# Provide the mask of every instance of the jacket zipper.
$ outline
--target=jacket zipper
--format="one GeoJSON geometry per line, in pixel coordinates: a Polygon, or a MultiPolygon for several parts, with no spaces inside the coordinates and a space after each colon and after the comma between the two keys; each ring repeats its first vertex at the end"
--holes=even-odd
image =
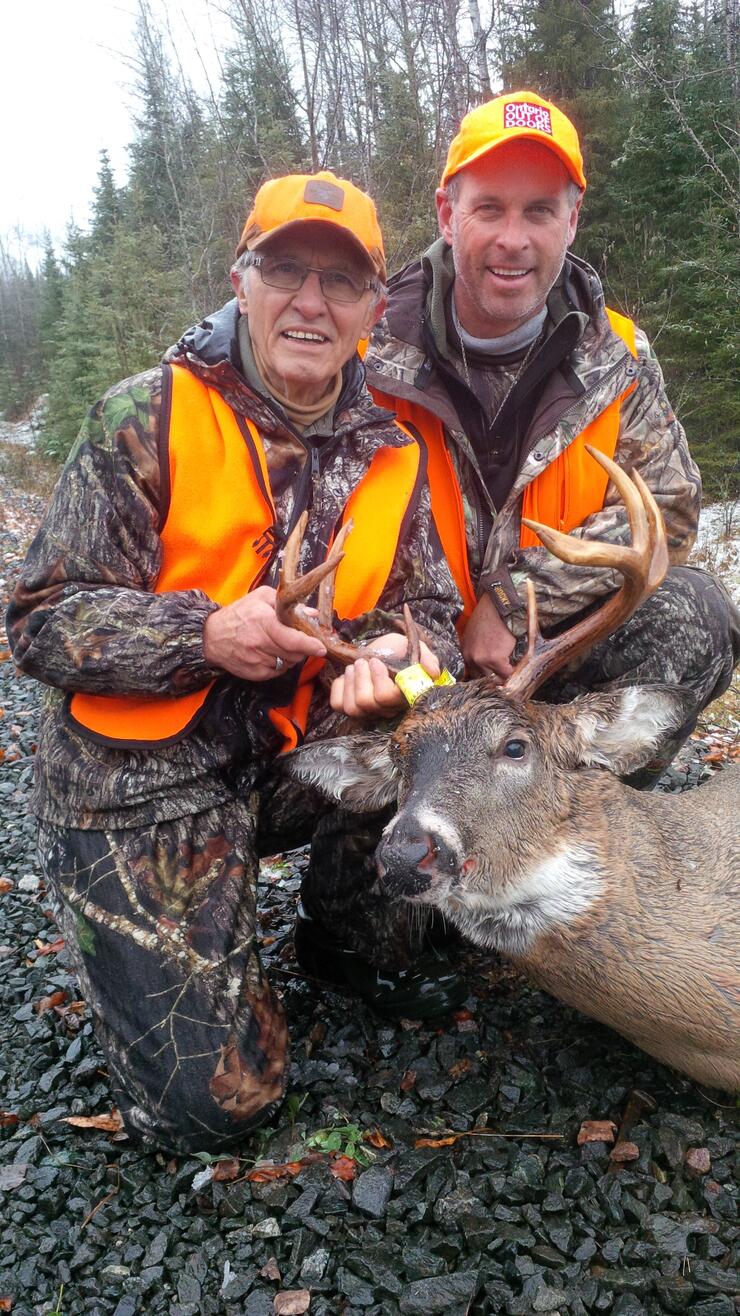
{"type": "MultiPolygon", "coordinates": [[[[582,405],[586,399],[600,388],[623,366],[625,360],[633,360],[630,354],[626,354],[610,367],[600,379],[582,394],[562,412],[548,429],[538,434],[533,435],[527,450],[523,455],[523,460],[527,459],[533,449],[539,441],[554,430],[572,412],[582,405]]],[[[628,370],[628,379],[636,373],[635,369],[628,370]]]]}

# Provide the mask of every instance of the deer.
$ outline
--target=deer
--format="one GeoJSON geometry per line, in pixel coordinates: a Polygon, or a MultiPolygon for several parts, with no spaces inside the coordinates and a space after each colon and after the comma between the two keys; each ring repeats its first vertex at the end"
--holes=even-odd
{"type": "MultiPolygon", "coordinates": [[[[725,767],[705,784],[682,794],[641,793],[619,779],[649,761],[662,739],[688,724],[695,710],[692,694],[674,685],[633,686],[591,693],[557,706],[532,699],[547,678],[619,625],[662,583],[669,562],[661,511],[637,472],[630,476],[607,457],[589,450],[607,471],[627,509],[632,543],[622,546],[578,539],[528,520],[544,545],[562,560],[616,568],[623,583],[597,610],[554,638],[540,635],[534,591],[528,588],[528,651],[504,685],[494,676],[427,691],[391,729],[374,728],[300,747],[286,758],[293,777],[352,811],[371,812],[398,805],[375,853],[380,887],[390,897],[437,909],[471,944],[501,953],[555,998],[606,1025],[659,1061],[712,1088],[740,1091],[740,766],[725,767]]],[[[343,663],[359,656],[333,651],[330,594],[325,586],[320,621],[289,608],[290,624],[321,625],[330,656],[343,663]]],[[[411,618],[405,617],[410,662],[418,661],[411,618]]]]}

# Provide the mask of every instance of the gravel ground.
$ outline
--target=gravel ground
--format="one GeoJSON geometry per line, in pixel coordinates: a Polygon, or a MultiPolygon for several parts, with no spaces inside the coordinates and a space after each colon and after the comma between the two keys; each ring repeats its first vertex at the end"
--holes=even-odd
{"type": "MultiPolygon", "coordinates": [[[[293,1042],[290,1090],[276,1123],[245,1145],[240,1161],[143,1155],[111,1131],[72,1127],[67,1117],[111,1116],[111,1099],[89,1016],[68,973],[35,863],[33,822],[27,811],[38,703],[38,687],[16,673],[0,639],[0,800],[0,1030],[0,1312],[112,1316],[264,1316],[308,1312],[310,1316],[408,1316],[604,1312],[619,1316],[691,1311],[698,1316],[732,1316],[739,1309],[736,1103],[661,1067],[609,1032],[535,990],[505,964],[472,954],[465,958],[470,1000],[443,1028],[384,1024],[358,1003],[311,986],[297,973],[290,930],[303,854],[263,865],[261,899],[264,954],[284,995],[293,1042]],[[647,1106],[620,1139],[625,1161],[612,1160],[610,1141],[577,1142],[583,1120],[622,1121],[633,1088],[647,1095],[647,1106]]],[[[41,509],[40,499],[10,490],[0,475],[0,594],[6,594],[41,509]]],[[[693,742],[684,764],[663,780],[667,790],[694,787],[730,732],[693,742]]]]}

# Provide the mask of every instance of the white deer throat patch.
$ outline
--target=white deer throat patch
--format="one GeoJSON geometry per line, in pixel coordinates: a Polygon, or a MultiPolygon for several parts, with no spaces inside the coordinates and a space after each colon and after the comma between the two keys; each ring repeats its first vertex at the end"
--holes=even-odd
{"type": "Polygon", "coordinates": [[[604,892],[606,883],[594,851],[586,845],[564,845],[557,853],[495,891],[488,892],[455,888],[448,896],[450,914],[461,932],[477,944],[515,955],[523,955],[532,949],[538,937],[573,921],[587,911],[604,892]]]}

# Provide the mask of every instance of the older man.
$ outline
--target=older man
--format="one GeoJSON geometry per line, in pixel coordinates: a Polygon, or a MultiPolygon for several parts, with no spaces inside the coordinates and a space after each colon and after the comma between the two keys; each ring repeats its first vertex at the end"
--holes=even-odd
{"type": "Polygon", "coordinates": [[[304,571],[324,560],[339,525],[351,517],[354,524],[337,577],[336,608],[352,637],[399,656],[407,643],[394,628],[407,602],[441,660],[456,669],[455,619],[461,605],[432,525],[422,449],[367,394],[356,344],[368,334],[383,305],[385,269],[381,234],[371,199],[343,179],[326,173],[277,179],[261,187],[244,229],[231,277],[237,298],[185,337],[160,367],[114,386],[92,409],[29,553],[9,609],[8,628],[18,666],[50,687],[37,756],[36,800],[43,871],[58,901],[62,929],[103,1044],[113,1087],[130,1134],[175,1149],[232,1144],[273,1109],[284,1091],[288,1047],[284,1012],[262,969],[254,940],[258,824],[285,843],[301,802],[263,772],[265,761],[304,736],[327,735],[338,716],[387,716],[404,701],[381,659],[361,660],[330,687],[333,713],[317,681],[326,651],[320,638],[285,625],[276,613],[278,550],[304,510],[310,513],[300,561],[304,571]]]}
{"type": "MultiPolygon", "coordinates": [[[[587,538],[624,542],[628,534],[627,517],[605,475],[584,450],[591,443],[629,470],[638,470],[659,502],[666,523],[673,566],[664,584],[613,637],[592,649],[586,660],[545,687],[542,696],[563,700],[588,689],[653,680],[686,683],[696,695],[696,713],[727,687],[740,646],[737,612],[716,579],[684,564],[696,535],[700,496],[700,477],[664,390],[661,371],[643,333],[629,319],[605,306],[602,288],[594,270],[570,253],[586,183],[576,128],[556,106],[528,90],[499,96],[467,114],[451,146],[436,198],[441,238],[390,281],[388,305],[366,360],[373,395],[415,424],[428,442],[434,516],[465,604],[464,654],[469,672],[509,676],[526,628],[525,581],[535,585],[543,629],[553,631],[594,606],[616,587],[615,573],[564,564],[552,558],[520,521],[524,515],[587,538]]],[[[695,723],[693,718],[633,784],[653,784],[695,723]]]]}

